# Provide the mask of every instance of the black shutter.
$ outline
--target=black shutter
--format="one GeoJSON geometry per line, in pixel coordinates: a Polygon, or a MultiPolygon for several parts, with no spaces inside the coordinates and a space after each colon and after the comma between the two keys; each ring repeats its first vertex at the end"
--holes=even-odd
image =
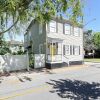
{"type": "Polygon", "coordinates": [[[70,45],[70,55],[72,55],[72,45],[70,45]]]}
{"type": "Polygon", "coordinates": [[[65,45],[63,45],[63,55],[65,55],[65,45]]]}
{"type": "Polygon", "coordinates": [[[80,45],[79,47],[79,56],[80,54],[80,45]]]}
{"type": "Polygon", "coordinates": [[[73,55],[75,55],[75,46],[73,46],[73,55]]]}

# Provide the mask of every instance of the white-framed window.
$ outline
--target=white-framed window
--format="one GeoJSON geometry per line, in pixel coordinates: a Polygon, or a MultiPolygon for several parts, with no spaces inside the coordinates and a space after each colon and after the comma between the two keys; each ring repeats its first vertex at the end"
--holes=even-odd
{"type": "Polygon", "coordinates": [[[73,55],[80,55],[80,46],[75,46],[74,44],[73,49],[73,55]]]}
{"type": "Polygon", "coordinates": [[[24,41],[27,41],[27,34],[25,34],[24,37],[24,41]]]}
{"type": "Polygon", "coordinates": [[[43,44],[40,44],[39,47],[39,53],[42,54],[43,54],[43,44]]]}
{"type": "Polygon", "coordinates": [[[42,34],[43,32],[43,24],[41,22],[39,25],[39,34],[42,34]]]}
{"type": "Polygon", "coordinates": [[[74,36],[80,36],[80,32],[78,27],[74,27],[74,36]]]}
{"type": "Polygon", "coordinates": [[[63,34],[63,27],[64,27],[63,23],[58,22],[58,32],[59,34],[63,34]]]}
{"type": "Polygon", "coordinates": [[[31,32],[29,32],[29,42],[31,39],[31,32]]]}
{"type": "Polygon", "coordinates": [[[50,32],[56,32],[56,21],[51,21],[49,25],[50,25],[50,32]]]}
{"type": "Polygon", "coordinates": [[[63,54],[66,55],[70,55],[70,45],[63,45],[63,54]]]}
{"type": "Polygon", "coordinates": [[[71,26],[68,24],[63,25],[65,26],[65,34],[70,35],[71,31],[71,26]]]}

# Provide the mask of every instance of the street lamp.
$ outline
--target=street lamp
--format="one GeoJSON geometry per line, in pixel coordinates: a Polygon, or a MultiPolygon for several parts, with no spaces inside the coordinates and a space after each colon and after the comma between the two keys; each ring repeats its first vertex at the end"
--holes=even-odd
{"type": "Polygon", "coordinates": [[[93,18],[93,19],[89,21],[84,25],[82,26],[84,27],[88,25],[90,23],[96,20],[96,18],[93,18]]]}

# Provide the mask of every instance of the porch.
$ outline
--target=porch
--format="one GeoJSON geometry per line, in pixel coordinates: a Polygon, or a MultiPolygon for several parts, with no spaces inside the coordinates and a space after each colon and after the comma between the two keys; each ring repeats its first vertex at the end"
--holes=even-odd
{"type": "Polygon", "coordinates": [[[47,53],[46,56],[47,54],[46,59],[46,63],[51,63],[49,64],[58,63],[62,63],[63,61],[62,57],[63,55],[63,49],[62,45],[63,47],[62,42],[64,40],[59,39],[55,38],[57,39],[53,38],[48,38],[46,52],[47,53]]]}

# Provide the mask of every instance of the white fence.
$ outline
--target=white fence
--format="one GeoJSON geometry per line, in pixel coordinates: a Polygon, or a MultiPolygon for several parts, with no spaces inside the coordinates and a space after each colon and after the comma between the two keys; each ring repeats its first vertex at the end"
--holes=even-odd
{"type": "Polygon", "coordinates": [[[0,69],[1,71],[5,70],[12,71],[18,70],[27,69],[29,68],[29,60],[28,55],[0,55],[0,69]]]}
{"type": "Polygon", "coordinates": [[[40,68],[45,67],[45,54],[34,54],[34,68],[40,68]]]}

